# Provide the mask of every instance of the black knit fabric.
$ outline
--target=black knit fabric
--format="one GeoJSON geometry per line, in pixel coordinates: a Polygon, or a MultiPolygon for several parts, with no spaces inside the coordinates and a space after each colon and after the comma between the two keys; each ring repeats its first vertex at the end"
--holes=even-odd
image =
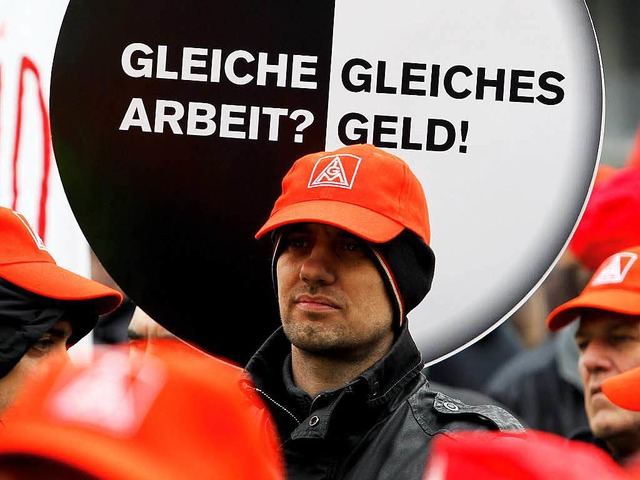
{"type": "MultiPolygon", "coordinates": [[[[405,229],[396,237],[385,244],[371,244],[386,261],[392,273],[404,304],[404,316],[416,307],[424,298],[431,288],[435,269],[435,256],[431,248],[415,234],[409,230],[405,229]]],[[[388,278],[384,268],[377,263],[384,279],[391,299],[395,299],[392,284],[393,279],[388,278]]],[[[395,326],[400,327],[400,305],[394,305],[395,311],[395,326]]]]}
{"type": "Polygon", "coordinates": [[[0,378],[4,377],[20,360],[36,341],[61,319],[68,320],[72,327],[72,335],[68,342],[69,347],[88,334],[99,318],[94,305],[87,301],[79,301],[75,302],[55,300],[31,293],[5,280],[0,278],[0,378]]]}

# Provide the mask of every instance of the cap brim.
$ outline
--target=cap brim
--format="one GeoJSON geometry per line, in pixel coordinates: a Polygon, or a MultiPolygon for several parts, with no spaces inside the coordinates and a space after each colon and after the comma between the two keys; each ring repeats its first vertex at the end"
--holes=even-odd
{"type": "Polygon", "coordinates": [[[640,366],[603,380],[601,387],[604,394],[608,397],[610,401],[622,408],[635,411],[640,411],[640,366]]]}
{"type": "Polygon", "coordinates": [[[556,331],[574,321],[586,309],[593,309],[609,311],[621,314],[632,315],[640,315],[640,292],[620,289],[604,289],[602,290],[594,290],[584,293],[573,299],[561,305],[552,311],[547,318],[547,326],[551,331],[556,331]]]}
{"type": "Polygon", "coordinates": [[[107,286],[74,273],[53,263],[43,262],[31,262],[29,263],[20,263],[0,266],[0,277],[32,293],[53,299],[69,301],[88,301],[93,302],[99,315],[105,314],[114,310],[121,304],[123,297],[121,293],[107,286]]]}
{"type": "Polygon", "coordinates": [[[340,228],[366,240],[376,243],[386,243],[395,237],[404,229],[403,225],[380,214],[356,205],[329,200],[314,200],[300,203],[285,207],[274,213],[256,234],[254,238],[259,239],[265,234],[277,228],[288,224],[306,222],[322,223],[340,228]]]}
{"type": "Polygon", "coordinates": [[[169,462],[160,462],[161,458],[155,453],[134,447],[128,442],[89,431],[50,425],[36,421],[26,423],[8,424],[2,435],[2,442],[0,442],[0,454],[30,454],[58,461],[101,478],[130,478],[168,480],[178,478],[186,472],[174,470],[169,462]]]}

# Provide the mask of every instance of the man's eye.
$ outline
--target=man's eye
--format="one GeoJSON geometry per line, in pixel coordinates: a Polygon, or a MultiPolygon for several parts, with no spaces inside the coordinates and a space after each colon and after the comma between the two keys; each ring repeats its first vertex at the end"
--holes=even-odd
{"type": "Polygon", "coordinates": [[[287,237],[286,240],[286,246],[292,248],[302,248],[306,247],[308,243],[305,238],[299,237],[295,237],[291,236],[293,237],[287,237]]]}
{"type": "Polygon", "coordinates": [[[630,336],[632,335],[626,335],[621,334],[617,335],[612,335],[610,338],[611,343],[617,344],[635,340],[635,337],[630,336]]]}
{"type": "Polygon", "coordinates": [[[351,242],[346,244],[345,245],[345,249],[350,250],[348,251],[358,252],[363,251],[364,248],[361,242],[351,242]]]}
{"type": "Polygon", "coordinates": [[[44,355],[50,352],[50,351],[55,345],[55,341],[51,338],[47,337],[43,337],[36,341],[31,347],[31,352],[36,355],[44,355]]]}
{"type": "Polygon", "coordinates": [[[590,343],[586,340],[580,340],[576,339],[576,343],[578,350],[582,352],[585,351],[588,346],[588,343],[590,343]]]}

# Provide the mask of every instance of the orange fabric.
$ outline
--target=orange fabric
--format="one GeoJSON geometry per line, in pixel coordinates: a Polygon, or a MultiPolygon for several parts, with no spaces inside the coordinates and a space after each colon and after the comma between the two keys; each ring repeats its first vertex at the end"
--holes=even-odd
{"type": "Polygon", "coordinates": [[[422,480],[589,480],[620,480],[629,478],[623,469],[618,465],[600,448],[583,442],[572,441],[551,433],[534,430],[530,430],[519,438],[504,432],[489,432],[471,431],[445,435],[439,435],[434,438],[431,454],[422,480]]]}
{"type": "Polygon", "coordinates": [[[603,380],[601,387],[603,392],[612,402],[621,407],[629,410],[640,411],[640,367],[631,369],[603,380]]]}
{"type": "Polygon", "coordinates": [[[77,301],[82,300],[91,300],[95,303],[99,314],[106,314],[116,309],[122,301],[123,297],[121,293],[102,284],[58,266],[42,241],[23,215],[8,208],[0,207],[0,277],[32,293],[53,299],[77,301]]]}
{"type": "Polygon", "coordinates": [[[640,315],[640,245],[614,254],[605,260],[595,272],[579,296],[564,303],[552,311],[547,318],[546,323],[550,330],[555,331],[576,320],[584,309],[599,309],[627,315],[640,315]]]}
{"type": "Polygon", "coordinates": [[[109,480],[241,479],[262,480],[284,480],[284,469],[274,424],[256,421],[264,411],[264,406],[239,367],[200,351],[180,341],[155,339],[151,350],[124,345],[96,346],[94,359],[87,363],[51,364],[50,368],[27,385],[3,419],[7,429],[0,434],[0,454],[23,453],[38,455],[57,460],[109,480]]]}
{"type": "Polygon", "coordinates": [[[295,162],[282,181],[282,193],[275,203],[269,219],[256,234],[256,239],[274,229],[287,224],[302,222],[319,222],[338,227],[366,240],[377,243],[384,243],[395,237],[406,227],[430,244],[430,227],[427,203],[421,183],[411,171],[407,163],[398,157],[369,144],[360,144],[340,148],[331,152],[319,152],[304,156],[295,162]]]}

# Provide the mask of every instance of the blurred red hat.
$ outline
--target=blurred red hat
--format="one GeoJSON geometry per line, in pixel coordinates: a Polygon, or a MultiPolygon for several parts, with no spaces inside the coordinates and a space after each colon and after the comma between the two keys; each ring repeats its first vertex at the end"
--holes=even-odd
{"type": "Polygon", "coordinates": [[[622,467],[618,465],[602,449],[587,443],[569,440],[556,434],[534,430],[530,430],[520,436],[515,436],[506,432],[493,432],[469,431],[437,436],[433,442],[431,452],[423,480],[588,480],[620,480],[629,478],[622,467]]]}
{"type": "Polygon", "coordinates": [[[640,169],[626,167],[621,169],[602,181],[598,181],[594,186],[582,217],[570,242],[568,248],[581,263],[593,271],[607,258],[611,255],[626,248],[640,244],[640,169]]]}
{"type": "Polygon", "coordinates": [[[252,388],[243,388],[247,380],[240,367],[206,354],[179,340],[154,340],[152,351],[121,345],[95,346],[95,356],[89,361],[51,363],[28,383],[4,418],[6,426],[0,441],[0,454],[29,454],[56,460],[98,477],[113,480],[142,480],[209,479],[284,480],[284,468],[273,423],[258,422],[263,404],[252,388]]]}

